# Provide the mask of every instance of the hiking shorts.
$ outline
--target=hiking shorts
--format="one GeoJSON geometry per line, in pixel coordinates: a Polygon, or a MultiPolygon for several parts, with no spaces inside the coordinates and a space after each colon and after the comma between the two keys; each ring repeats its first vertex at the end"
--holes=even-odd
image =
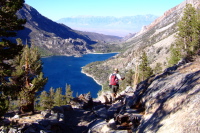
{"type": "Polygon", "coordinates": [[[112,85],[112,89],[111,87],[112,91],[112,93],[117,93],[118,89],[119,89],[119,85],[112,85]]]}

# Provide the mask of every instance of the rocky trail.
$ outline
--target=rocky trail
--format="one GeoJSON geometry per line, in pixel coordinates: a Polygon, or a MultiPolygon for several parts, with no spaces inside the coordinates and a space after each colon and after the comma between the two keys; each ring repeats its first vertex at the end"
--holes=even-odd
{"type": "Polygon", "coordinates": [[[151,133],[178,133],[189,132],[196,133],[200,132],[200,82],[200,61],[198,58],[196,61],[188,63],[182,62],[165,70],[162,74],[155,75],[138,84],[136,88],[129,86],[124,91],[119,93],[116,101],[112,103],[109,92],[104,93],[96,99],[91,98],[88,94],[83,94],[78,97],[74,98],[70,105],[67,105],[59,107],[55,107],[50,110],[43,111],[37,114],[21,116],[15,114],[6,116],[0,127],[0,132],[19,133],[17,132],[30,133],[131,133],[133,132],[142,133],[146,132],[151,133]],[[12,124],[6,129],[4,125],[12,124]]]}

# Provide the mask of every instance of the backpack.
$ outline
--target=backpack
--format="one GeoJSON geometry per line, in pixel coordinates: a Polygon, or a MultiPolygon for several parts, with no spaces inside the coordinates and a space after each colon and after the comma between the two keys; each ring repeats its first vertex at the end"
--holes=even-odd
{"type": "Polygon", "coordinates": [[[116,76],[116,74],[112,74],[111,77],[110,81],[110,85],[117,85],[118,80],[116,76]]]}

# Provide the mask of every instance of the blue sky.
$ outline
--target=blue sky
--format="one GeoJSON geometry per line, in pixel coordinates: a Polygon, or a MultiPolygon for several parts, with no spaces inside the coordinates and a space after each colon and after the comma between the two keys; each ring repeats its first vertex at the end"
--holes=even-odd
{"type": "Polygon", "coordinates": [[[55,21],[59,19],[67,17],[83,15],[102,16],[116,16],[114,17],[129,16],[142,15],[151,14],[159,16],[163,15],[165,11],[179,4],[185,0],[25,0],[25,4],[26,3],[34,8],[40,13],[44,16],[50,19],[55,21]]]}

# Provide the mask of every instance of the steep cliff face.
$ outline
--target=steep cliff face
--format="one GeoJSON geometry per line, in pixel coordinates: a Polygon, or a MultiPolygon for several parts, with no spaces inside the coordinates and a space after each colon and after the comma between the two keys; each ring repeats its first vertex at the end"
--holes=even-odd
{"type": "Polygon", "coordinates": [[[79,33],[72,29],[62,24],[57,24],[59,23],[54,22],[47,18],[43,16],[33,8],[26,4],[24,6],[17,14],[20,18],[23,18],[27,20],[27,22],[25,25],[25,29],[19,32],[18,33],[18,37],[22,39],[24,43],[25,42],[28,41],[28,42],[32,40],[34,44],[44,49],[45,50],[49,51],[53,54],[60,55],[64,55],[71,56],[71,55],[75,56],[79,56],[82,54],[88,53],[93,51],[91,45],[95,43],[94,41],[93,41],[88,37],[84,35],[79,33]]]}

